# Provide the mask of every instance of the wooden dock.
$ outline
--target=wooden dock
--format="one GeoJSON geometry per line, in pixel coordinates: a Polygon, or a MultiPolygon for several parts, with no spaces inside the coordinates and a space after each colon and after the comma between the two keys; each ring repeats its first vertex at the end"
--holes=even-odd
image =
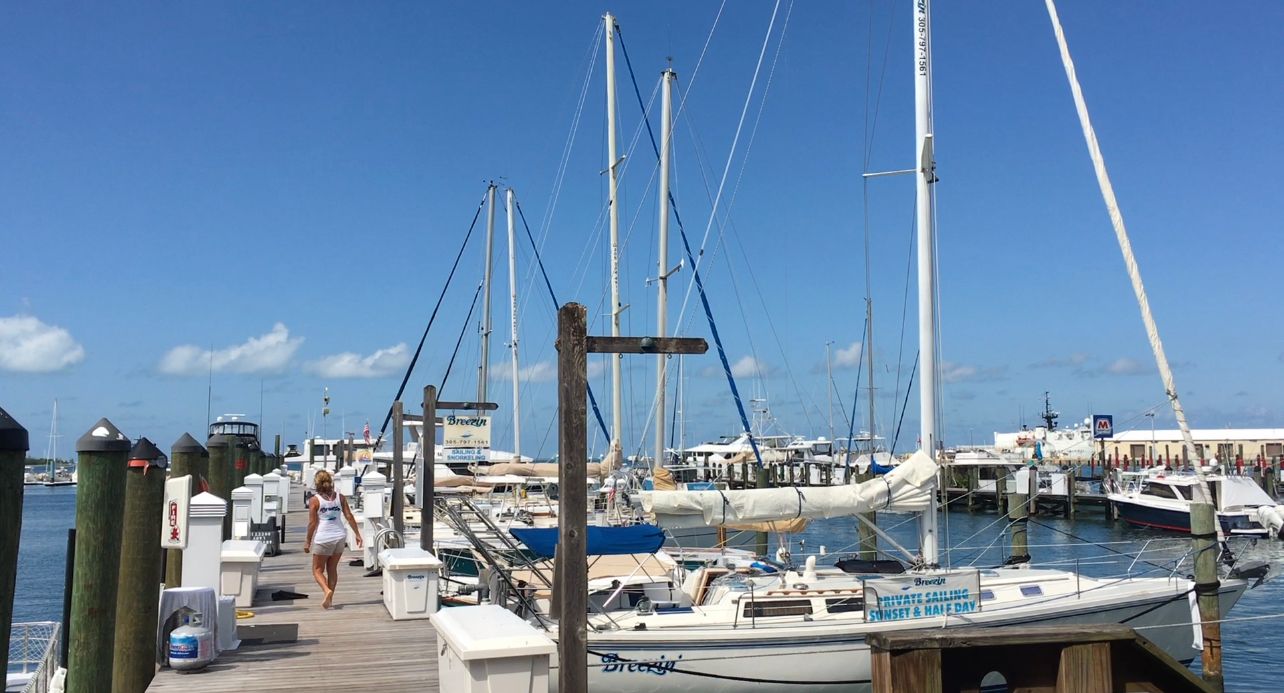
{"type": "MultiPolygon", "coordinates": [[[[320,608],[321,593],[310,573],[311,556],[302,551],[307,515],[301,511],[291,511],[287,520],[287,541],[280,556],[265,557],[252,617],[237,622],[244,639],[255,625],[259,631],[276,631],[264,642],[245,640],[237,651],[223,653],[213,664],[201,671],[183,674],[167,668],[160,670],[147,690],[209,693],[259,691],[311,691],[333,689],[348,691],[439,691],[435,632],[428,620],[392,621],[382,602],[382,578],[364,576],[364,568],[346,565],[357,554],[346,552],[332,611],[320,608]],[[280,589],[310,595],[307,599],[271,602],[270,594],[280,589]],[[272,642],[282,634],[287,635],[297,625],[297,639],[293,642],[272,642]]],[[[297,490],[290,507],[303,508],[302,499],[297,490]]]]}

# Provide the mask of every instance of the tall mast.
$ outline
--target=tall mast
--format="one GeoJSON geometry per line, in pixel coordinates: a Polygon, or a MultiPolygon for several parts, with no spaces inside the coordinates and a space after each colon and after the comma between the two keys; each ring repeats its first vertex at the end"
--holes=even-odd
{"type": "Polygon", "coordinates": [[[495,220],[495,199],[497,187],[493,181],[489,185],[487,193],[488,212],[483,286],[483,309],[480,327],[480,336],[481,346],[477,395],[477,402],[487,402],[488,392],[489,341],[492,329],[491,291],[492,281],[493,247],[495,220]]]}
{"type": "MultiPolygon", "coordinates": [[[[616,117],[615,50],[615,33],[616,22],[614,16],[608,12],[604,17],[606,52],[606,84],[609,194],[611,309],[611,335],[618,338],[621,334],[620,314],[623,310],[619,290],[619,229],[617,189],[618,185],[617,166],[619,162],[617,150],[616,117]]],[[[619,443],[622,438],[622,365],[620,356],[610,354],[612,381],[612,443],[619,443]]]]}
{"type": "Polygon", "coordinates": [[[867,260],[866,277],[867,288],[866,309],[866,332],[862,346],[867,364],[867,371],[868,391],[867,395],[868,405],[868,440],[871,466],[874,462],[875,444],[875,395],[874,380],[873,341],[872,296],[870,288],[870,276],[868,253],[868,229],[866,235],[866,256],[867,260]]]}
{"type": "MultiPolygon", "coordinates": [[[[671,134],[671,93],[676,74],[672,69],[666,69],[662,75],[661,143],[659,182],[659,225],[657,290],[657,337],[663,338],[667,336],[667,281],[669,276],[668,255],[670,168],[671,134]]],[[[655,454],[654,466],[658,469],[663,464],[665,448],[667,354],[656,354],[657,364],[655,454]]]]}
{"type": "MultiPolygon", "coordinates": [[[[932,186],[936,179],[934,169],[931,79],[932,75],[931,56],[930,0],[911,0],[914,7],[915,130],[916,196],[918,301],[919,309],[920,445],[935,460],[938,454],[937,397],[937,323],[934,206],[932,186]]],[[[929,506],[920,517],[920,547],[924,564],[931,566],[938,565],[937,500],[935,493],[930,496],[929,506]]]]}
{"type": "Polygon", "coordinates": [[[510,293],[511,339],[510,345],[512,362],[513,422],[514,441],[513,446],[514,459],[520,463],[520,419],[518,309],[516,275],[515,210],[515,193],[511,187],[506,192],[508,236],[508,270],[510,293]]]}

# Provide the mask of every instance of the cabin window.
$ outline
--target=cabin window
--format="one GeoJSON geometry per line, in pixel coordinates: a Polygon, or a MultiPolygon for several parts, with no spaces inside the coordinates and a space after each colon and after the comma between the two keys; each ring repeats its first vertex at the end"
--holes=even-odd
{"type": "Polygon", "coordinates": [[[1264,446],[1264,454],[1268,457],[1274,458],[1277,457],[1284,456],[1284,443],[1266,443],[1264,446]]]}
{"type": "Polygon", "coordinates": [[[994,599],[994,594],[992,590],[984,589],[980,591],[980,597],[982,601],[989,601],[994,599]]]}
{"type": "Polygon", "coordinates": [[[769,600],[765,601],[757,600],[746,603],[743,609],[743,618],[757,618],[804,615],[811,615],[813,611],[811,600],[806,599],[802,600],[769,600]]]}
{"type": "Polygon", "coordinates": [[[850,596],[850,597],[826,599],[826,605],[827,611],[832,614],[837,613],[856,612],[864,610],[864,606],[863,597],[857,596],[850,596]]]}
{"type": "Polygon", "coordinates": [[[1044,595],[1040,585],[1022,585],[1019,589],[1024,597],[1040,596],[1044,595]]]}
{"type": "Polygon", "coordinates": [[[1172,487],[1166,484],[1148,483],[1142,492],[1143,495],[1149,495],[1161,498],[1172,499],[1177,499],[1178,497],[1172,487]]]}

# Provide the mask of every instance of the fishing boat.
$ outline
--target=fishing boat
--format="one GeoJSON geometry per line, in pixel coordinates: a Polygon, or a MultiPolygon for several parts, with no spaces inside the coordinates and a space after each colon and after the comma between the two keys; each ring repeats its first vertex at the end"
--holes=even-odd
{"type": "MultiPolygon", "coordinates": [[[[746,566],[697,570],[674,603],[639,602],[632,610],[590,616],[587,634],[589,688],[627,693],[698,689],[706,691],[793,691],[804,685],[826,690],[867,690],[872,682],[868,634],[906,629],[1029,624],[1123,624],[1144,629],[1149,640],[1182,663],[1192,661],[1202,648],[1194,580],[1177,573],[1096,579],[1073,571],[1011,566],[991,569],[955,568],[941,564],[938,542],[939,435],[935,213],[932,186],[936,183],[931,98],[931,36],[929,0],[912,0],[916,119],[915,154],[920,380],[920,449],[890,472],[864,483],[815,489],[773,488],[719,491],[659,491],[643,494],[643,506],[665,527],[743,525],[747,523],[862,516],[866,511],[915,513],[918,521],[918,552],[906,549],[870,521],[866,524],[904,557],[905,561],[849,562],[844,567],[821,568],[808,556],[802,569],[746,566]]],[[[1224,615],[1248,589],[1248,581],[1233,574],[1216,587],[1224,615]]]]}
{"type": "MultiPolygon", "coordinates": [[[[1120,518],[1132,525],[1184,533],[1190,533],[1190,508],[1199,480],[1192,473],[1174,473],[1161,467],[1138,471],[1116,471],[1113,491],[1106,495],[1120,518]]],[[[1240,535],[1280,537],[1284,526],[1284,510],[1249,477],[1208,473],[1205,478],[1211,489],[1218,519],[1224,532],[1229,535],[1240,535]]]]}

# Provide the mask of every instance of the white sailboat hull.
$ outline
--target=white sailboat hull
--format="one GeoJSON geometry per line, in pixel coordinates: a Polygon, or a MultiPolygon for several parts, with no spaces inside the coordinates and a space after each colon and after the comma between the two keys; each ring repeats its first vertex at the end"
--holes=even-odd
{"type": "MultiPolygon", "coordinates": [[[[871,687],[870,652],[865,643],[865,634],[893,629],[940,628],[944,619],[924,619],[880,624],[851,623],[827,627],[810,622],[800,629],[797,624],[753,625],[746,622],[738,629],[663,629],[589,634],[589,689],[627,693],[653,693],[694,690],[721,693],[798,691],[800,684],[816,687],[805,690],[840,691],[869,691],[871,687]]],[[[1197,657],[1187,581],[1178,580],[1169,594],[1154,594],[1114,606],[1085,598],[1071,604],[1059,600],[1032,607],[981,612],[966,622],[952,617],[951,626],[1056,625],[1114,623],[1128,624],[1179,661],[1188,662],[1197,657]]],[[[1225,581],[1221,593],[1222,614],[1228,612],[1247,588],[1243,581],[1225,581]]],[[[550,672],[550,691],[556,691],[557,663],[554,656],[550,672]]]]}

